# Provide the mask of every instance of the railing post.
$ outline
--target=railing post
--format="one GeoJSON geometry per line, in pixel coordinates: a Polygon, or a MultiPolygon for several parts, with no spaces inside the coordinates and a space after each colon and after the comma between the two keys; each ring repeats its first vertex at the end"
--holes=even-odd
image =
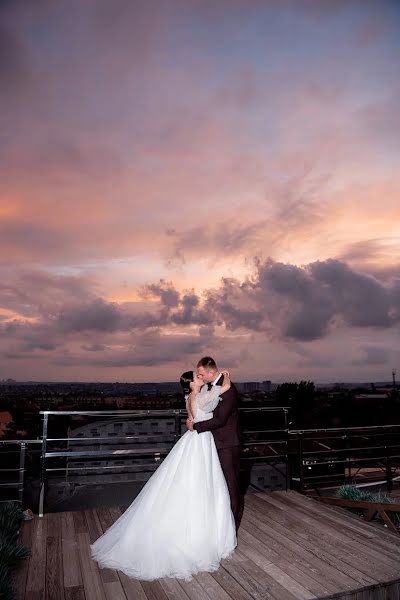
{"type": "Polygon", "coordinates": [[[42,437],[42,443],[41,466],[40,488],[39,505],[39,518],[43,517],[44,513],[44,498],[45,494],[46,472],[46,460],[47,444],[48,422],[48,415],[46,412],[44,415],[42,437]]]}
{"type": "Polygon", "coordinates": [[[22,505],[23,501],[24,483],[25,465],[26,445],[28,445],[24,442],[22,442],[20,446],[20,451],[19,474],[18,498],[22,505]]]}
{"type": "Polygon", "coordinates": [[[180,413],[175,413],[175,427],[174,442],[174,446],[180,437],[181,433],[181,417],[180,413]]]}
{"type": "Polygon", "coordinates": [[[386,465],[386,476],[387,492],[391,492],[393,489],[392,466],[391,463],[391,457],[389,451],[389,446],[388,448],[389,441],[385,435],[386,439],[385,441],[386,465]]]}
{"type": "Polygon", "coordinates": [[[286,484],[286,490],[291,489],[292,471],[292,467],[290,458],[289,437],[289,436],[286,430],[286,484]]]}
{"type": "Polygon", "coordinates": [[[287,430],[288,428],[288,410],[285,408],[283,408],[284,416],[284,429],[287,430]]]}
{"type": "Polygon", "coordinates": [[[304,494],[305,487],[304,476],[303,451],[304,447],[303,440],[303,433],[299,431],[298,438],[298,451],[299,479],[299,488],[300,493],[304,494]]]}

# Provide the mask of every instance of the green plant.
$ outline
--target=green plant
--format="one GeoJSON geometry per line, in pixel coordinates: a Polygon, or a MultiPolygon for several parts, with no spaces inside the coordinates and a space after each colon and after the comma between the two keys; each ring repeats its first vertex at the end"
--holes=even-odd
{"type": "MultiPolygon", "coordinates": [[[[355,484],[342,485],[336,492],[336,496],[343,499],[358,501],[363,501],[376,502],[388,504],[396,503],[396,500],[380,492],[376,493],[360,490],[355,484]]],[[[400,512],[391,512],[390,517],[396,526],[400,526],[400,512]]],[[[365,512],[362,509],[356,508],[349,508],[348,510],[361,515],[365,512]]]]}
{"type": "Polygon", "coordinates": [[[20,526],[23,516],[23,511],[19,506],[13,503],[0,504],[0,598],[6,600],[14,600],[15,596],[12,587],[11,576],[12,570],[16,568],[20,561],[26,558],[30,555],[30,551],[26,548],[18,544],[18,538],[20,526]]]}

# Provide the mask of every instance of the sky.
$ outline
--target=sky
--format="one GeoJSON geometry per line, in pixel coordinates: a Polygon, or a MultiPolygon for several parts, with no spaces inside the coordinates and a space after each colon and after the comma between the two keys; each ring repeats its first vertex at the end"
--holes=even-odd
{"type": "Polygon", "coordinates": [[[41,381],[173,381],[209,354],[238,381],[289,381],[308,379],[319,382],[391,380],[392,369],[400,366],[400,3],[396,0],[112,0],[36,0],[1,0],[0,5],[0,378],[41,381]]]}

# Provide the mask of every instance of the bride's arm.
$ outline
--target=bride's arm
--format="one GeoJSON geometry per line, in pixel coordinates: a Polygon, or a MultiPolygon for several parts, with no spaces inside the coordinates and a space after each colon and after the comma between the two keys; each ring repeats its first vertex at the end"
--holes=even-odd
{"type": "Polygon", "coordinates": [[[222,372],[224,376],[224,382],[221,388],[220,394],[222,394],[229,390],[231,386],[231,384],[230,375],[228,371],[222,371],[222,372]]]}
{"type": "Polygon", "coordinates": [[[192,390],[188,396],[186,400],[186,407],[188,414],[189,419],[194,419],[196,414],[196,399],[197,391],[193,390],[192,390]]]}

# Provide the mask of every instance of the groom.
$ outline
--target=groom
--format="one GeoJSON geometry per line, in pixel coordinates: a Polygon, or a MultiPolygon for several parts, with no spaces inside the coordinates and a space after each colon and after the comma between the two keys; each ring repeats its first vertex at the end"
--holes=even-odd
{"type": "MultiPolygon", "coordinates": [[[[213,418],[203,421],[194,423],[192,419],[188,418],[186,424],[191,431],[195,430],[199,433],[206,431],[212,431],[221,465],[227,484],[231,501],[231,507],[235,522],[237,532],[240,523],[242,512],[242,500],[239,487],[240,458],[242,447],[242,440],[239,417],[236,388],[232,383],[230,389],[221,395],[221,400],[213,412],[213,418]]],[[[212,385],[222,386],[225,377],[218,369],[216,362],[210,357],[203,357],[197,364],[196,374],[210,390],[212,385]]]]}

